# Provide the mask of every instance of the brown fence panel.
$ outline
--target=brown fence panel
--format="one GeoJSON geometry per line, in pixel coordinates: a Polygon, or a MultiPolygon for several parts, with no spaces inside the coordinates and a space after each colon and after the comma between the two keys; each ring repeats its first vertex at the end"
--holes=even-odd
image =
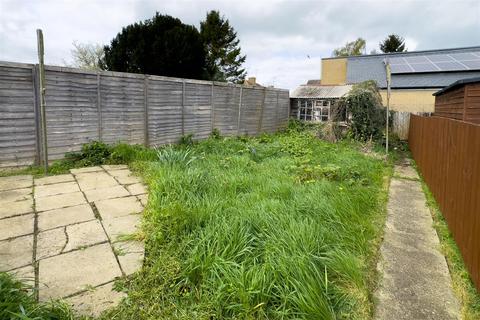
{"type": "Polygon", "coordinates": [[[424,179],[434,196],[461,252],[472,279],[476,286],[480,291],[480,125],[439,117],[423,117],[412,115],[410,119],[409,146],[418,167],[424,179]]]}

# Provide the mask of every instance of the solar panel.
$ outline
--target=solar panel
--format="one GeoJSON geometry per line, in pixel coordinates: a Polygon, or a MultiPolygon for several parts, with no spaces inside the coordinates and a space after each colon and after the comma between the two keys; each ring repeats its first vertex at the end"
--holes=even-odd
{"type": "Polygon", "coordinates": [[[429,60],[435,63],[436,62],[448,62],[455,61],[452,58],[447,55],[443,54],[439,54],[441,55],[427,55],[426,58],[427,56],[429,60]]]}
{"type": "Polygon", "coordinates": [[[408,73],[412,72],[412,70],[408,65],[404,64],[393,64],[395,65],[391,65],[391,72],[394,73],[408,73]]]}
{"type": "Polygon", "coordinates": [[[438,71],[438,67],[437,69],[433,64],[429,62],[430,63],[421,63],[411,64],[409,65],[413,68],[414,72],[427,72],[438,71]]]}
{"type": "Polygon", "coordinates": [[[457,62],[453,62],[437,62],[436,64],[440,69],[440,71],[451,71],[462,70],[466,70],[466,68],[461,64],[457,62]]]}
{"type": "Polygon", "coordinates": [[[462,61],[462,63],[470,69],[473,70],[479,70],[480,68],[480,58],[479,60],[473,61],[462,61]]]}
{"type": "Polygon", "coordinates": [[[399,64],[400,65],[404,65],[406,64],[405,60],[401,57],[396,57],[398,58],[390,58],[389,61],[391,65],[399,64]]]}
{"type": "Polygon", "coordinates": [[[412,56],[410,57],[405,57],[405,60],[409,63],[429,63],[429,60],[424,56],[412,56]]]}
{"type": "Polygon", "coordinates": [[[475,60],[480,59],[475,55],[474,55],[471,53],[466,52],[464,53],[458,53],[450,54],[450,56],[454,59],[458,61],[471,60],[475,60]]]}

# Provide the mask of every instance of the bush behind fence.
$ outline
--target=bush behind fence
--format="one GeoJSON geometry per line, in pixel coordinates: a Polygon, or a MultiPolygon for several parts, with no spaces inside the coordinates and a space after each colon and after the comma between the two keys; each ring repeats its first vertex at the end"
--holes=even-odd
{"type": "MultiPolygon", "coordinates": [[[[256,135],[263,132],[273,132],[286,126],[289,112],[289,94],[287,90],[220,83],[215,82],[105,71],[95,72],[63,67],[46,66],[46,122],[49,160],[61,159],[68,152],[80,150],[82,144],[96,139],[109,143],[122,142],[152,146],[175,143],[184,135],[193,134],[194,139],[205,139],[215,127],[224,135],[256,135]]],[[[38,65],[6,62],[0,62],[0,167],[22,166],[40,162],[42,153],[38,74],[38,65]]]]}

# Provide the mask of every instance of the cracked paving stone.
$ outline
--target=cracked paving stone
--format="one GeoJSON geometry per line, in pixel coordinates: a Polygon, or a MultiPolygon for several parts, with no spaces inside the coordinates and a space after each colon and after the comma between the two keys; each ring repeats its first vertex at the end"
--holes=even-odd
{"type": "Polygon", "coordinates": [[[67,243],[67,237],[64,228],[58,228],[38,233],[37,239],[37,252],[36,256],[38,260],[53,256],[60,254],[67,243]]]}
{"type": "Polygon", "coordinates": [[[130,235],[135,233],[140,227],[141,219],[141,215],[130,215],[112,218],[113,219],[107,219],[103,220],[103,224],[107,233],[109,236],[112,242],[118,241],[121,236],[130,235]]]}
{"type": "Polygon", "coordinates": [[[67,226],[66,231],[68,238],[68,243],[64,249],[64,253],[65,252],[99,243],[108,241],[108,239],[102,227],[102,226],[98,220],[93,220],[91,221],[67,226]]]}
{"type": "Polygon", "coordinates": [[[137,271],[142,267],[144,258],[144,244],[140,241],[121,241],[113,244],[116,253],[123,271],[127,276],[132,274],[137,271]]]}
{"type": "Polygon", "coordinates": [[[34,232],[34,214],[29,214],[27,215],[17,216],[0,220],[0,240],[31,234],[34,232]]]}
{"type": "Polygon", "coordinates": [[[40,301],[45,301],[51,298],[65,297],[85,290],[92,286],[97,286],[109,282],[122,275],[109,243],[97,245],[80,250],[70,252],[52,257],[39,261],[39,282],[42,286],[39,292],[40,301]]]}
{"type": "Polygon", "coordinates": [[[137,195],[137,197],[143,206],[147,206],[148,200],[148,195],[146,194],[140,194],[142,195],[137,195]]]}
{"type": "Polygon", "coordinates": [[[9,271],[9,270],[25,266],[32,263],[33,255],[33,235],[25,236],[8,240],[0,241],[0,257],[2,257],[0,260],[0,271],[9,271]]]}
{"type": "Polygon", "coordinates": [[[90,205],[86,204],[81,205],[63,208],[40,212],[38,215],[38,229],[42,231],[58,227],[76,223],[83,222],[95,219],[94,213],[90,205]]]}

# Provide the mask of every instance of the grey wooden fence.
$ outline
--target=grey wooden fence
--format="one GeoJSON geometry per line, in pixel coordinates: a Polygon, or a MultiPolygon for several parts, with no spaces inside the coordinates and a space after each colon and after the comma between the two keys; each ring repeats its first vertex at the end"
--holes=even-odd
{"type": "MultiPolygon", "coordinates": [[[[287,125],[289,110],[289,94],[287,90],[221,83],[205,81],[105,71],[95,72],[63,67],[46,66],[46,124],[48,145],[47,150],[49,160],[61,159],[68,152],[80,150],[82,144],[95,140],[101,140],[107,143],[123,142],[153,146],[177,142],[182,135],[193,134],[195,139],[206,139],[215,127],[224,135],[256,135],[262,132],[273,132],[287,125]]],[[[39,162],[43,153],[40,135],[42,131],[39,113],[38,65],[0,62],[0,167],[24,166],[39,162]]]]}

